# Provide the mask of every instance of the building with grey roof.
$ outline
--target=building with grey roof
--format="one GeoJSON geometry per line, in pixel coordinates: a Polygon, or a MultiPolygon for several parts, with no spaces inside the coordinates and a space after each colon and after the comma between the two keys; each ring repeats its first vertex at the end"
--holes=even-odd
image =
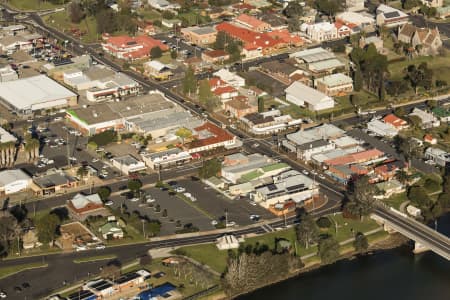
{"type": "Polygon", "coordinates": [[[33,177],[33,182],[30,188],[38,195],[47,195],[62,192],[64,189],[74,187],[78,185],[78,180],[75,178],[67,174],[63,170],[49,169],[44,174],[37,176],[33,177]]]}
{"type": "Polygon", "coordinates": [[[157,170],[172,166],[180,165],[189,162],[192,158],[190,154],[186,152],[179,148],[173,148],[164,151],[153,153],[147,154],[142,156],[143,160],[147,166],[155,170],[157,170]]]}
{"type": "Polygon", "coordinates": [[[272,164],[274,162],[270,158],[264,155],[258,153],[246,155],[247,161],[241,161],[241,163],[234,165],[226,166],[222,168],[221,173],[222,177],[231,182],[235,184],[238,182],[242,175],[246,174],[259,168],[272,164]]]}
{"type": "Polygon", "coordinates": [[[353,82],[352,78],[344,74],[340,73],[336,73],[334,74],[328,75],[321,78],[315,79],[315,86],[317,90],[329,96],[333,96],[345,94],[349,93],[353,91],[353,82]]]}
{"type": "Polygon", "coordinates": [[[145,163],[141,161],[130,155],[124,155],[126,156],[117,157],[113,158],[112,163],[112,165],[118,169],[119,169],[122,174],[129,175],[130,173],[134,173],[145,170],[146,168],[145,163]]]}
{"type": "Polygon", "coordinates": [[[35,111],[76,105],[78,96],[74,93],[58,83],[44,75],[36,76],[0,83],[0,100],[3,105],[21,114],[27,114],[35,111]]]}

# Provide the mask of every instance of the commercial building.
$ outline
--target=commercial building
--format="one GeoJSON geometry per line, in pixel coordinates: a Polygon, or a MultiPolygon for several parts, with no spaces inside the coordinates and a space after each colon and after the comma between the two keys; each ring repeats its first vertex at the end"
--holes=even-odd
{"type": "Polygon", "coordinates": [[[202,46],[206,46],[210,45],[214,43],[216,39],[217,32],[214,27],[210,26],[201,27],[197,26],[193,26],[193,27],[182,28],[181,31],[182,36],[189,42],[196,45],[202,46]]]}
{"type": "Polygon", "coordinates": [[[409,20],[409,16],[401,10],[382,4],[377,7],[376,14],[376,24],[379,26],[384,26],[390,28],[398,27],[398,26],[406,24],[409,20]]]}
{"type": "Polygon", "coordinates": [[[31,186],[32,180],[30,176],[20,169],[15,169],[13,170],[5,170],[0,172],[0,195],[7,195],[19,192],[27,189],[31,186]]]}
{"type": "Polygon", "coordinates": [[[223,50],[211,50],[207,51],[203,51],[201,55],[202,60],[208,63],[215,64],[215,63],[220,64],[224,63],[224,61],[229,60],[230,56],[228,53],[223,50]]]}
{"type": "Polygon", "coordinates": [[[367,123],[367,130],[379,136],[392,138],[398,134],[398,129],[397,129],[388,123],[386,123],[377,119],[372,119],[371,121],[367,123]]]}
{"type": "Polygon", "coordinates": [[[249,100],[246,96],[238,96],[236,97],[235,97],[231,100],[224,103],[224,108],[225,112],[228,112],[230,116],[236,118],[240,118],[248,114],[252,113],[256,113],[258,110],[258,106],[255,104],[251,104],[249,100]]]}
{"type": "Polygon", "coordinates": [[[223,235],[223,236],[218,238],[216,244],[216,245],[219,250],[224,250],[235,249],[239,248],[239,240],[233,235],[229,234],[227,235],[223,235]]]}
{"type": "Polygon", "coordinates": [[[437,118],[431,113],[422,110],[416,107],[415,107],[412,112],[408,115],[410,116],[414,116],[418,117],[421,121],[421,126],[423,129],[427,129],[440,126],[440,122],[438,118],[437,118]]]}
{"type": "Polygon", "coordinates": [[[264,155],[257,153],[247,155],[240,153],[225,156],[223,166],[221,172],[221,176],[230,182],[235,184],[239,182],[242,176],[258,169],[269,165],[274,162],[268,157],[264,155]]]}
{"type": "Polygon", "coordinates": [[[5,65],[1,67],[0,68],[0,82],[4,82],[17,80],[18,79],[18,75],[16,71],[9,65],[5,65]]]}
{"type": "Polygon", "coordinates": [[[205,122],[205,123],[197,127],[193,128],[193,141],[185,144],[181,147],[190,154],[213,150],[218,148],[231,149],[238,147],[242,144],[238,141],[236,137],[227,131],[209,122],[205,122]]]}
{"type": "Polygon", "coordinates": [[[130,175],[128,174],[134,173],[145,170],[147,168],[146,167],[145,163],[137,159],[130,155],[124,155],[126,156],[116,157],[112,159],[112,165],[118,169],[119,171],[120,169],[121,174],[130,175]]]}
{"type": "Polygon", "coordinates": [[[324,22],[320,22],[322,23],[308,24],[305,23],[301,25],[301,30],[304,31],[309,39],[315,42],[322,42],[337,39],[338,37],[338,32],[336,27],[334,23],[324,22]]]}
{"type": "Polygon", "coordinates": [[[338,13],[335,18],[336,21],[342,23],[346,25],[351,25],[351,24],[357,27],[361,30],[363,29],[368,31],[374,29],[375,21],[375,19],[370,15],[354,12],[348,11],[346,12],[338,13]]]}
{"type": "Polygon", "coordinates": [[[67,206],[70,216],[74,219],[80,221],[85,221],[88,217],[93,216],[102,216],[104,217],[110,214],[108,210],[104,206],[102,200],[98,194],[85,195],[78,193],[72,199],[67,201],[67,206]]]}
{"type": "Polygon", "coordinates": [[[260,65],[261,70],[266,73],[272,76],[286,84],[291,84],[293,80],[294,79],[292,79],[295,74],[300,74],[304,73],[293,65],[288,63],[276,61],[268,61],[270,62],[265,62],[261,64],[260,65]]]}
{"type": "Polygon", "coordinates": [[[329,96],[342,96],[353,91],[353,82],[352,78],[348,76],[341,73],[335,73],[337,74],[332,74],[315,80],[315,86],[317,90],[329,96]]]}
{"type": "Polygon", "coordinates": [[[285,89],[286,96],[286,100],[296,105],[308,108],[309,110],[316,111],[332,108],[334,107],[334,100],[330,97],[325,94],[310,87],[302,83],[298,82],[293,82],[289,87],[285,89]]]}
{"type": "Polygon", "coordinates": [[[316,48],[313,48],[300,51],[290,54],[290,57],[296,59],[299,64],[305,64],[306,68],[317,77],[321,74],[326,73],[331,74],[334,70],[345,67],[345,64],[338,60],[333,52],[324,49],[320,47],[316,48]]]}
{"type": "Polygon", "coordinates": [[[269,24],[258,19],[252,16],[250,16],[246,14],[241,14],[233,20],[235,23],[240,25],[253,31],[260,32],[262,32],[270,30],[271,28],[270,24],[269,24]]]}
{"type": "Polygon", "coordinates": [[[256,135],[266,135],[275,133],[283,131],[287,129],[296,127],[303,123],[301,119],[294,119],[290,114],[282,115],[279,110],[272,110],[262,113],[254,113],[248,114],[240,118],[243,125],[245,125],[247,130],[256,135]]]}
{"type": "Polygon", "coordinates": [[[144,35],[134,37],[126,36],[111,36],[105,33],[102,37],[103,41],[102,45],[102,49],[106,52],[120,59],[124,59],[131,60],[141,59],[149,57],[151,49],[155,47],[159,47],[163,51],[168,50],[168,46],[164,44],[160,41],[152,38],[148,36],[144,35]]]}
{"type": "Polygon", "coordinates": [[[166,80],[170,78],[173,74],[171,67],[160,62],[156,60],[152,60],[143,64],[144,70],[145,75],[146,75],[156,80],[166,80]]]}
{"type": "Polygon", "coordinates": [[[388,114],[383,118],[383,122],[387,124],[389,124],[394,127],[398,130],[402,130],[408,128],[408,122],[398,117],[393,114],[388,114]]]}
{"type": "Polygon", "coordinates": [[[231,86],[237,88],[246,86],[245,85],[245,79],[238,75],[229,71],[230,70],[224,69],[220,69],[220,70],[213,73],[213,75],[219,78],[224,82],[231,86]]]}
{"type": "Polygon", "coordinates": [[[61,170],[49,169],[43,174],[39,176],[33,177],[33,182],[31,188],[36,195],[48,195],[56,193],[63,193],[66,189],[78,186],[78,180],[61,170]]]}
{"type": "Polygon", "coordinates": [[[31,77],[0,83],[0,100],[3,105],[21,114],[28,114],[40,110],[73,106],[77,104],[77,95],[48,77],[44,75],[39,75],[37,76],[31,77]]]}
{"type": "Polygon", "coordinates": [[[173,148],[164,151],[143,155],[142,158],[145,164],[152,169],[157,170],[184,164],[188,162],[192,159],[191,155],[185,151],[184,151],[179,148],[173,148]]]}

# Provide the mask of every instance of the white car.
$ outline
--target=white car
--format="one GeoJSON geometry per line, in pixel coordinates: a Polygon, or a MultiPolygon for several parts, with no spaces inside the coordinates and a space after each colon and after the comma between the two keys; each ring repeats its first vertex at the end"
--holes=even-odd
{"type": "Polygon", "coordinates": [[[107,206],[111,206],[115,203],[113,201],[109,200],[110,201],[106,201],[105,204],[107,206]]]}
{"type": "Polygon", "coordinates": [[[302,172],[304,175],[308,175],[309,173],[307,170],[303,170],[302,172]]]}
{"type": "Polygon", "coordinates": [[[311,173],[315,175],[317,175],[318,174],[316,170],[312,170],[311,173]]]}
{"type": "Polygon", "coordinates": [[[324,179],[325,179],[325,177],[322,173],[321,175],[320,173],[319,178],[324,179]]]}
{"type": "Polygon", "coordinates": [[[154,203],[156,200],[153,198],[148,198],[146,201],[146,203],[154,203]]]}
{"type": "Polygon", "coordinates": [[[227,223],[226,226],[227,227],[231,227],[236,226],[236,222],[232,221],[231,221],[227,223]]]}
{"type": "Polygon", "coordinates": [[[99,159],[97,158],[93,158],[92,161],[94,163],[99,161],[99,159]]]}
{"type": "Polygon", "coordinates": [[[186,191],[186,189],[182,187],[178,186],[180,187],[178,187],[174,190],[178,193],[182,193],[186,191]]]}
{"type": "Polygon", "coordinates": [[[100,147],[96,149],[96,152],[103,152],[105,149],[102,147],[100,147]]]}
{"type": "Polygon", "coordinates": [[[258,204],[254,201],[250,201],[250,203],[249,201],[250,205],[255,206],[258,204]]]}
{"type": "Polygon", "coordinates": [[[0,298],[4,299],[8,297],[7,296],[6,292],[2,291],[0,293],[0,298]]]}
{"type": "Polygon", "coordinates": [[[212,226],[214,226],[218,225],[218,221],[216,220],[212,220],[211,223],[212,226]]]}
{"type": "Polygon", "coordinates": [[[77,246],[76,249],[77,252],[82,251],[88,250],[86,246],[77,246]]]}
{"type": "Polygon", "coordinates": [[[102,250],[106,248],[106,246],[102,244],[98,245],[94,248],[97,250],[102,250]]]}
{"type": "Polygon", "coordinates": [[[75,157],[69,157],[69,160],[72,161],[77,161],[77,158],[75,157]]]}
{"type": "Polygon", "coordinates": [[[135,197],[129,200],[132,202],[136,202],[140,200],[139,198],[135,197]]]}

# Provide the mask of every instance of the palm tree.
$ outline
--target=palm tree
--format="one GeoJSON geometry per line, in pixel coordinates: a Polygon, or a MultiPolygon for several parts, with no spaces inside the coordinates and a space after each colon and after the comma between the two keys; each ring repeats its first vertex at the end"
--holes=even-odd
{"type": "Polygon", "coordinates": [[[31,161],[39,157],[39,149],[40,145],[39,140],[32,138],[27,138],[25,142],[26,142],[24,149],[26,152],[28,160],[31,161]]]}

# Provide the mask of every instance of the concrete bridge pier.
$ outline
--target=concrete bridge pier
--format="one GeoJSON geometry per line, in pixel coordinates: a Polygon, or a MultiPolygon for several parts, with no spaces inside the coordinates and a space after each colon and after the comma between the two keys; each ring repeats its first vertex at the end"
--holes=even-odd
{"type": "Polygon", "coordinates": [[[414,246],[413,253],[416,254],[422,253],[430,250],[429,248],[425,246],[418,242],[414,241],[414,246]]]}

